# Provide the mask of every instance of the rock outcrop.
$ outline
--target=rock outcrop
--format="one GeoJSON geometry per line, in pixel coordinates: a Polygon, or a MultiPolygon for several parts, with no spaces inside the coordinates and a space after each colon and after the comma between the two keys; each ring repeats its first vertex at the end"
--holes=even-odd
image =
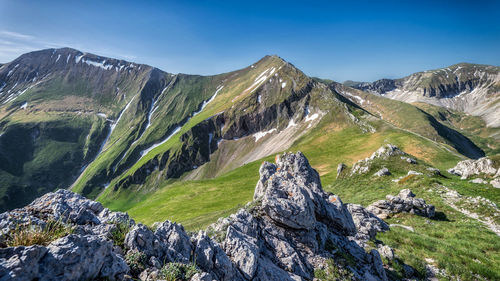
{"type": "Polygon", "coordinates": [[[456,166],[448,170],[449,173],[461,176],[462,179],[466,179],[474,175],[494,175],[497,173],[497,169],[493,165],[493,161],[486,157],[475,160],[466,160],[458,162],[456,166]]]}
{"type": "MultiPolygon", "coordinates": [[[[389,230],[388,225],[360,205],[344,204],[338,196],[323,191],[318,173],[311,167],[303,154],[299,152],[295,154],[286,153],[276,158],[276,164],[264,162],[260,169],[260,178],[255,189],[254,200],[236,213],[213,224],[206,231],[201,231],[190,236],[181,225],[167,221],[153,225],[154,230],[142,224],[136,224],[124,213],[111,212],[100,204],[68,191],[63,190],[43,196],[24,208],[0,215],[0,223],[4,240],[13,235],[15,225],[44,228],[50,218],[59,220],[71,226],[74,232],[43,245],[5,247],[0,249],[0,280],[91,280],[95,279],[126,280],[137,278],[144,280],[154,280],[166,278],[164,268],[177,268],[183,274],[181,279],[200,280],[313,280],[315,269],[325,268],[330,260],[356,280],[388,280],[378,250],[372,250],[367,253],[364,248],[367,241],[374,238],[377,232],[389,230]],[[127,226],[122,243],[117,245],[116,230],[119,224],[127,226]],[[349,256],[353,263],[337,262],[349,256]],[[187,270],[194,263],[195,269],[187,270]]],[[[384,248],[384,257],[388,251],[384,248]]]]}
{"type": "Polygon", "coordinates": [[[386,200],[380,200],[375,202],[367,207],[367,210],[375,214],[380,218],[385,218],[392,214],[404,212],[418,215],[432,218],[435,214],[435,208],[433,205],[427,204],[424,199],[419,198],[415,198],[415,194],[408,189],[402,189],[397,196],[389,195],[386,196],[386,200]]]}
{"type": "MultiPolygon", "coordinates": [[[[396,146],[391,144],[386,144],[381,147],[376,151],[369,157],[365,159],[360,160],[354,164],[351,170],[351,175],[356,174],[365,174],[370,170],[372,163],[375,159],[379,159],[386,160],[390,158],[388,157],[395,156],[399,156],[409,158],[406,153],[401,150],[396,146]]],[[[408,160],[403,159],[404,161],[408,160]]]]}
{"type": "Polygon", "coordinates": [[[87,280],[95,278],[106,278],[110,280],[123,280],[129,271],[129,267],[114,246],[110,239],[112,231],[116,227],[113,223],[132,223],[127,214],[110,211],[97,202],[86,199],[80,195],[64,190],[60,190],[54,193],[49,193],[37,199],[29,205],[23,208],[0,214],[1,237],[3,245],[15,229],[21,227],[44,228],[50,220],[66,223],[72,225],[74,233],[51,242],[46,246],[40,245],[0,248],[0,280],[87,280]]]}

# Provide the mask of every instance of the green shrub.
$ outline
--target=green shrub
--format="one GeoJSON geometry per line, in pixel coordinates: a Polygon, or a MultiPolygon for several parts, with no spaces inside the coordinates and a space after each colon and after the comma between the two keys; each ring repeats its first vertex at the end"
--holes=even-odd
{"type": "Polygon", "coordinates": [[[147,257],[145,253],[137,251],[138,250],[132,250],[127,252],[125,256],[125,260],[128,265],[129,265],[131,272],[132,276],[138,276],[144,269],[145,271],[147,261],[147,257]]]}
{"type": "Polygon", "coordinates": [[[24,225],[19,225],[9,233],[8,237],[6,240],[6,246],[11,247],[21,246],[42,245],[46,246],[51,242],[67,235],[71,234],[73,231],[72,227],[64,223],[60,220],[56,220],[52,218],[45,223],[47,224],[43,227],[35,226],[30,224],[24,225]]]}
{"type": "Polygon", "coordinates": [[[160,271],[159,277],[164,279],[167,281],[175,281],[190,280],[195,274],[200,272],[194,263],[188,264],[178,263],[174,262],[172,263],[168,263],[164,265],[160,271]]]}
{"type": "Polygon", "coordinates": [[[111,237],[110,237],[114,244],[115,245],[120,247],[124,250],[124,243],[126,234],[129,232],[131,227],[130,222],[126,221],[128,222],[112,222],[116,227],[111,232],[111,237]]]}

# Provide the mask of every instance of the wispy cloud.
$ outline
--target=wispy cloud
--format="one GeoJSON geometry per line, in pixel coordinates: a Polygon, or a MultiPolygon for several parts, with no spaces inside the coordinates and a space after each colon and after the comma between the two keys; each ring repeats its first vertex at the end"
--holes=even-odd
{"type": "Polygon", "coordinates": [[[135,60],[137,57],[133,55],[127,54],[121,51],[114,50],[107,47],[84,46],[77,43],[71,43],[51,42],[30,34],[25,34],[8,30],[0,30],[0,63],[10,62],[22,54],[33,51],[42,49],[53,48],[70,47],[78,49],[82,51],[94,52],[100,55],[129,60],[135,60]]]}

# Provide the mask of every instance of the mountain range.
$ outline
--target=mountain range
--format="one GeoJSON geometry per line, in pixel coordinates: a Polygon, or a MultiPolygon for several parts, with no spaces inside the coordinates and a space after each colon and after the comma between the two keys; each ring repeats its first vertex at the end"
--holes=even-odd
{"type": "MultiPolygon", "coordinates": [[[[132,194],[138,189],[143,193],[150,193],[172,180],[200,180],[214,178],[291,147],[318,146],[327,141],[325,136],[349,132],[354,135],[368,136],[371,141],[398,135],[402,147],[411,146],[431,162],[443,162],[435,155],[446,154],[449,159],[476,158],[498,151],[498,119],[500,68],[493,66],[459,64],[440,70],[420,72],[398,80],[383,79],[370,83],[337,83],[307,76],[293,65],[276,56],[267,56],[245,68],[220,75],[206,76],[168,73],[153,67],[94,55],[67,48],[37,51],[23,55],[0,68],[0,158],[1,206],[3,210],[19,206],[46,192],[60,188],[69,188],[86,196],[107,201],[132,194]]],[[[334,164],[320,159],[328,156],[329,151],[317,157],[324,174],[333,174],[334,164]]],[[[346,139],[343,146],[353,146],[353,139],[346,139]]],[[[346,155],[352,163],[353,155],[346,155]]]]}

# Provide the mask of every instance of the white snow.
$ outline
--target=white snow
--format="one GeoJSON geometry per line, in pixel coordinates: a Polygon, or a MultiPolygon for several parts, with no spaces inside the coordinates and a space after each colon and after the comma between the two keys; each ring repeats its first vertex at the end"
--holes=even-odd
{"type": "Polygon", "coordinates": [[[68,54],[68,56],[66,62],[67,63],[69,63],[69,60],[71,56],[71,54],[68,54]]]}
{"type": "Polygon", "coordinates": [[[97,112],[97,115],[103,118],[107,118],[107,115],[103,113],[99,112],[98,114],[97,112]]]}
{"type": "Polygon", "coordinates": [[[252,85],[245,90],[246,92],[254,90],[270,77],[272,76],[272,75],[275,71],[276,70],[274,66],[272,69],[267,69],[264,71],[258,76],[257,77],[252,85]]]}
{"type": "Polygon", "coordinates": [[[8,72],[7,77],[9,77],[15,70],[19,65],[20,64],[16,64],[14,68],[8,72]]]}
{"type": "Polygon", "coordinates": [[[61,56],[61,54],[58,54],[57,58],[55,62],[57,63],[61,56]]]}
{"type": "Polygon", "coordinates": [[[86,65],[91,65],[97,67],[99,67],[105,70],[109,70],[109,69],[113,68],[113,65],[107,64],[109,65],[104,64],[106,63],[106,60],[104,60],[101,62],[91,61],[93,60],[87,59],[83,59],[82,62],[88,64],[86,65]]]}
{"type": "Polygon", "coordinates": [[[20,107],[20,109],[24,109],[24,111],[27,107],[28,103],[26,102],[24,102],[20,107]]]}
{"type": "Polygon", "coordinates": [[[307,115],[309,116],[306,116],[305,121],[307,122],[312,121],[318,118],[319,116],[319,114],[317,113],[312,114],[311,116],[307,115]]]}
{"type": "MultiPolygon", "coordinates": [[[[366,102],[364,99],[356,95],[354,95],[350,93],[346,92],[343,92],[343,94],[355,99],[362,105],[366,102]]],[[[352,98],[351,101],[353,101],[352,98]]]]}
{"type": "Polygon", "coordinates": [[[281,85],[281,88],[285,88],[287,83],[285,82],[284,81],[281,85]]]}
{"type": "Polygon", "coordinates": [[[194,112],[192,117],[191,118],[195,116],[201,112],[208,104],[214,100],[218,93],[218,92],[224,88],[224,86],[218,86],[216,91],[212,97],[208,100],[207,101],[203,101],[201,108],[198,111],[194,112]]]}
{"type": "Polygon", "coordinates": [[[288,128],[293,127],[297,125],[294,121],[293,118],[291,118],[287,127],[288,128]]]}
{"type": "Polygon", "coordinates": [[[258,100],[257,98],[258,103],[261,103],[262,102],[262,98],[261,95],[258,95],[258,100]]]}
{"type": "Polygon", "coordinates": [[[273,132],[278,130],[275,128],[272,129],[267,131],[262,132],[258,132],[253,135],[255,138],[255,142],[256,142],[261,138],[268,134],[272,133],[273,132]]]}
{"type": "Polygon", "coordinates": [[[179,126],[174,129],[174,130],[169,136],[162,141],[153,145],[147,149],[143,150],[140,154],[141,154],[141,158],[150,152],[150,151],[166,142],[177,133],[181,130],[181,127],[179,126]]]}
{"type": "MultiPolygon", "coordinates": [[[[147,154],[152,150],[157,147],[168,141],[168,140],[181,130],[182,126],[177,126],[171,134],[166,138],[160,142],[152,145],[151,147],[140,152],[141,156],[140,158],[144,157],[147,154]]],[[[200,110],[193,113],[191,117],[185,123],[189,122],[190,119],[194,117],[198,114],[212,101],[213,101],[219,92],[221,90],[225,87],[221,85],[216,88],[216,91],[212,97],[207,101],[203,101],[203,103],[200,110]]],[[[166,90],[166,87],[162,92],[166,90]]]]}
{"type": "Polygon", "coordinates": [[[84,55],[79,55],[81,56],[76,56],[75,59],[75,63],[79,63],[82,58],[84,55]]]}

